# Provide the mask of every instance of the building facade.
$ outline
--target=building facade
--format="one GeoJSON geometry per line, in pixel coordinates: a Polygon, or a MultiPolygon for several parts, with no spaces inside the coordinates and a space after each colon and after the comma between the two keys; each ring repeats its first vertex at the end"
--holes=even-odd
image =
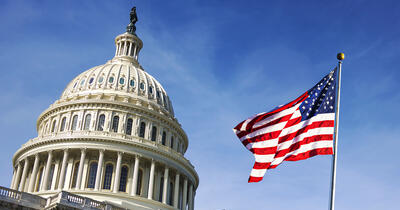
{"type": "Polygon", "coordinates": [[[145,71],[138,61],[138,56],[143,44],[136,34],[131,10],[131,21],[127,31],[115,38],[116,49],[115,56],[105,64],[94,67],[80,74],[67,85],[60,98],[56,101],[38,117],[37,124],[38,136],[23,144],[13,157],[14,172],[11,187],[16,192],[22,192],[48,199],[62,198],[61,192],[100,202],[106,202],[118,207],[126,209],[193,209],[195,193],[199,183],[199,178],[192,164],[184,156],[188,146],[188,137],[175,117],[173,107],[168,95],[160,83],[145,71]]]}

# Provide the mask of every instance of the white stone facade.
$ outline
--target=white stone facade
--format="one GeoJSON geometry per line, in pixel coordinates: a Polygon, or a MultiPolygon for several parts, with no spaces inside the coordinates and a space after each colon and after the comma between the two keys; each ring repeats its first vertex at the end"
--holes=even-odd
{"type": "Polygon", "coordinates": [[[59,99],[40,115],[37,122],[38,137],[31,139],[20,148],[13,157],[14,173],[11,185],[12,189],[47,197],[53,196],[62,190],[101,201],[106,201],[130,209],[193,209],[195,192],[199,183],[199,178],[193,166],[184,156],[188,146],[188,138],[175,117],[171,102],[166,92],[158,81],[144,71],[138,62],[138,54],[143,45],[141,40],[135,35],[124,33],[115,38],[116,48],[115,57],[103,65],[97,66],[82,73],[70,82],[59,99]]]}

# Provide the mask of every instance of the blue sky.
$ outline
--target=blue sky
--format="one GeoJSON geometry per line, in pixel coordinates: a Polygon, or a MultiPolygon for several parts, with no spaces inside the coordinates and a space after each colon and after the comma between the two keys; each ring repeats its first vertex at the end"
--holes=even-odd
{"type": "Polygon", "coordinates": [[[342,51],[347,55],[343,65],[338,167],[337,172],[337,209],[346,210],[398,209],[399,181],[400,172],[398,156],[400,130],[398,108],[400,104],[399,84],[395,79],[400,77],[400,2],[355,0],[351,1],[286,1],[196,1],[155,1],[38,1],[2,0],[0,4],[0,80],[0,129],[2,146],[0,150],[1,186],[9,186],[12,173],[11,159],[15,151],[30,138],[36,137],[36,120],[40,113],[58,98],[68,82],[80,73],[93,66],[103,64],[114,56],[114,37],[124,32],[129,20],[129,9],[136,4],[138,13],[137,34],[145,43],[140,55],[140,62],[144,69],[161,82],[172,100],[177,118],[189,136],[190,144],[186,156],[194,165],[200,177],[200,184],[196,196],[196,210],[294,209],[320,210],[328,208],[331,164],[331,156],[320,156],[297,162],[285,162],[276,169],[268,171],[262,182],[248,184],[247,179],[254,161],[252,154],[244,148],[232,132],[232,128],[239,122],[254,114],[265,111],[291,100],[310,88],[337,64],[336,53],[342,51]]]}

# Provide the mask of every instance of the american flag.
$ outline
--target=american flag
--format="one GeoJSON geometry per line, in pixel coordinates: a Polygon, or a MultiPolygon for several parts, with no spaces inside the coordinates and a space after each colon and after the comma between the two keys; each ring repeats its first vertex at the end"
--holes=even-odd
{"type": "Polygon", "coordinates": [[[251,172],[248,182],[260,182],[267,170],[275,168],[284,161],[294,161],[306,159],[318,155],[326,155],[333,154],[333,139],[335,114],[336,86],[336,77],[337,69],[335,68],[312,88],[294,100],[267,113],[260,113],[238,124],[233,130],[244,146],[254,154],[255,158],[255,163],[251,172]]]}

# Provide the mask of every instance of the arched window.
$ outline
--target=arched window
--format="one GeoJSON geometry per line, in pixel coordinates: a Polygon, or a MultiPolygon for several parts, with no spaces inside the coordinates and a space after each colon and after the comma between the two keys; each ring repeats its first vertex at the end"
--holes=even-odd
{"type": "Polygon", "coordinates": [[[37,183],[36,190],[34,191],[39,191],[40,189],[41,184],[42,180],[42,178],[44,170],[43,171],[44,167],[41,167],[39,170],[38,174],[36,175],[38,176],[37,179],[37,183]]]}
{"type": "Polygon", "coordinates": [[[89,175],[87,184],[87,188],[94,188],[95,184],[96,176],[98,165],[98,163],[97,162],[93,162],[90,164],[89,171],[89,175]]]}
{"type": "Polygon", "coordinates": [[[60,131],[64,131],[66,122],[66,117],[63,117],[61,123],[60,131]]]}
{"type": "Polygon", "coordinates": [[[51,188],[52,183],[53,179],[54,172],[55,168],[55,166],[53,163],[50,168],[48,180],[48,185],[46,187],[47,190],[50,190],[51,188]]]}
{"type": "Polygon", "coordinates": [[[104,130],[105,116],[104,114],[101,114],[99,117],[97,129],[98,131],[102,131],[104,130]]]}
{"type": "Polygon", "coordinates": [[[72,179],[71,188],[75,188],[76,186],[77,178],[79,167],[79,161],[75,163],[73,171],[73,175],[72,179]]]}
{"type": "Polygon", "coordinates": [[[113,117],[112,128],[113,133],[114,132],[118,132],[119,117],[120,116],[115,116],[113,117]]]}
{"type": "Polygon", "coordinates": [[[51,132],[54,133],[56,126],[56,120],[54,120],[52,126],[51,132]]]}
{"type": "Polygon", "coordinates": [[[111,189],[111,184],[113,169],[113,165],[110,163],[106,165],[105,172],[104,180],[103,185],[103,189],[109,189],[107,190],[111,189]]]}
{"type": "Polygon", "coordinates": [[[71,130],[77,130],[77,125],[78,117],[79,116],[75,115],[73,117],[72,123],[71,130]]]}
{"type": "Polygon", "coordinates": [[[151,142],[152,141],[156,141],[157,133],[157,129],[154,125],[152,128],[151,142]]]}
{"type": "Polygon", "coordinates": [[[144,138],[145,134],[146,123],[145,122],[141,122],[140,124],[139,137],[140,137],[144,138]]]}
{"type": "Polygon", "coordinates": [[[173,148],[174,148],[174,138],[172,135],[171,137],[170,141],[171,139],[170,143],[170,147],[173,148]]]}
{"type": "Polygon", "coordinates": [[[139,168],[138,175],[138,180],[137,187],[136,191],[138,195],[142,195],[141,188],[142,190],[142,185],[143,171],[140,169],[139,168]]]}
{"type": "Polygon", "coordinates": [[[165,145],[165,141],[167,140],[167,132],[166,134],[164,130],[162,133],[161,144],[164,145],[165,145]]]}
{"type": "Polygon", "coordinates": [[[127,121],[127,123],[126,132],[124,132],[128,135],[131,135],[132,133],[132,129],[133,121],[130,117],[127,121]]]}
{"type": "Polygon", "coordinates": [[[163,175],[160,179],[160,183],[159,188],[160,186],[159,191],[159,196],[158,201],[161,202],[162,202],[163,193],[164,187],[164,178],[163,175]]]}
{"type": "Polygon", "coordinates": [[[127,179],[128,175],[128,168],[127,166],[123,166],[121,169],[120,180],[119,191],[124,192],[126,192],[127,179]]]}
{"type": "Polygon", "coordinates": [[[87,114],[85,118],[84,126],[84,130],[89,130],[91,119],[91,114],[87,114]]]}
{"type": "Polygon", "coordinates": [[[168,191],[169,190],[168,194],[169,194],[168,204],[171,205],[173,205],[174,187],[174,185],[172,181],[169,183],[169,187],[168,191]]]}

